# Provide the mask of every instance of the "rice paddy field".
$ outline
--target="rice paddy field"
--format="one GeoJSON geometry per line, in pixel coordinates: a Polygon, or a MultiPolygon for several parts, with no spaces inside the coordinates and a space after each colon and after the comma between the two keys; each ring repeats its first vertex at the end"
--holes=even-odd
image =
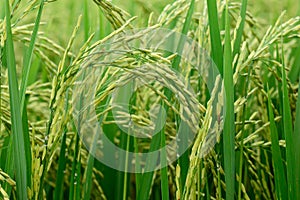
{"type": "Polygon", "coordinates": [[[80,1],[64,0],[0,0],[0,178],[0,199],[85,199],[105,199],[109,200],[186,199],[271,199],[294,200],[300,199],[300,81],[300,4],[298,0],[203,0],[154,0],[150,1],[136,0],[84,0],[80,1]]]}

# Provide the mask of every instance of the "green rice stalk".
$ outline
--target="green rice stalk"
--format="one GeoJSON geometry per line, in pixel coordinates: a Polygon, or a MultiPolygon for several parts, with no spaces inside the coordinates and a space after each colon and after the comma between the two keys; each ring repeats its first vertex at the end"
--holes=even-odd
{"type": "Polygon", "coordinates": [[[191,0],[191,1],[188,12],[187,13],[183,27],[182,32],[181,30],[182,37],[181,37],[177,47],[177,54],[178,54],[175,58],[172,64],[172,68],[176,71],[180,70],[179,69],[179,65],[181,60],[181,57],[178,55],[181,55],[184,47],[184,36],[186,36],[190,27],[191,22],[194,10],[195,4],[195,0],[191,0]]]}
{"type": "MultiPolygon", "coordinates": [[[[39,9],[35,22],[34,28],[32,34],[32,35],[29,46],[24,57],[23,62],[23,71],[22,80],[20,88],[20,99],[21,111],[23,111],[24,107],[25,98],[26,88],[28,84],[28,80],[29,74],[31,67],[31,63],[33,55],[33,52],[35,44],[37,38],[38,32],[39,27],[44,5],[44,0],[41,0],[40,6],[39,9]]],[[[31,157],[29,153],[28,155],[30,157],[31,157]]]]}
{"type": "MultiPolygon", "coordinates": [[[[8,138],[8,147],[9,147],[6,153],[7,153],[5,168],[5,172],[11,177],[15,176],[14,175],[14,171],[15,169],[14,165],[15,163],[13,153],[14,153],[14,149],[13,142],[14,138],[11,136],[9,137],[8,138]]],[[[10,194],[12,189],[11,185],[5,182],[3,185],[4,190],[6,191],[9,196],[10,194]]]]}
{"type": "Polygon", "coordinates": [[[238,54],[240,53],[241,46],[242,42],[242,38],[245,24],[248,0],[242,0],[241,12],[240,14],[241,20],[239,26],[237,30],[236,36],[234,44],[233,53],[233,58],[238,54]]]}
{"type": "Polygon", "coordinates": [[[226,1],[226,11],[225,36],[224,59],[224,79],[226,99],[226,108],[224,128],[223,137],[223,146],[225,169],[226,194],[226,200],[233,200],[235,192],[235,126],[234,121],[235,123],[234,104],[234,91],[233,76],[231,48],[230,31],[230,20],[228,12],[228,1],[226,1]]]}
{"type": "MultiPolygon", "coordinates": [[[[242,182],[243,174],[243,164],[244,158],[243,154],[244,150],[244,145],[245,131],[246,133],[245,127],[245,123],[247,112],[247,106],[246,102],[243,106],[243,110],[242,115],[243,113],[242,120],[241,140],[240,149],[239,167],[239,178],[238,183],[239,181],[238,190],[238,199],[241,199],[241,197],[243,186],[242,182]]],[[[248,69],[248,72],[245,87],[244,92],[245,90],[245,99],[248,99],[249,97],[249,91],[248,91],[250,83],[251,73],[252,69],[248,69]]]]}
{"type": "Polygon", "coordinates": [[[298,198],[296,197],[298,188],[294,187],[296,186],[295,167],[296,169],[295,162],[294,141],[292,122],[291,111],[289,97],[287,86],[286,74],[285,69],[285,65],[284,63],[285,61],[283,53],[284,53],[282,49],[282,80],[283,94],[282,98],[283,106],[283,120],[284,132],[286,143],[286,156],[287,166],[288,194],[289,200],[296,199],[298,198]]]}
{"type": "Polygon", "coordinates": [[[216,0],[207,0],[208,14],[209,23],[210,33],[211,46],[212,52],[211,51],[212,57],[212,58],[218,68],[221,75],[223,76],[223,56],[221,39],[219,25],[219,20],[218,15],[217,4],[216,0]]]}
{"type": "Polygon", "coordinates": [[[268,104],[269,116],[270,124],[271,138],[272,146],[271,144],[272,150],[272,157],[274,168],[274,174],[276,190],[275,189],[276,193],[278,199],[287,199],[288,197],[286,180],[284,168],[283,166],[281,152],[279,144],[278,134],[274,118],[274,116],[269,88],[268,89],[268,104]]]}
{"type": "MultiPolygon", "coordinates": [[[[30,144],[29,127],[28,120],[27,111],[28,110],[24,109],[22,115],[22,123],[23,127],[24,141],[25,152],[27,171],[27,185],[30,189],[32,183],[31,178],[32,162],[31,149],[30,144]]],[[[29,97],[26,97],[24,104],[25,108],[26,107],[29,99],[29,97]]]]}
{"type": "MultiPolygon", "coordinates": [[[[299,81],[298,92],[298,97],[296,105],[296,116],[294,124],[294,135],[295,137],[294,142],[295,151],[294,149],[295,155],[295,170],[296,184],[295,188],[300,188],[300,152],[298,148],[299,148],[300,144],[300,107],[300,97],[299,93],[300,89],[300,83],[299,81]]],[[[300,192],[298,189],[297,192],[297,197],[300,197],[300,192]]]]}
{"type": "Polygon", "coordinates": [[[11,27],[10,5],[8,0],[5,1],[6,25],[7,36],[6,45],[6,57],[8,70],[9,86],[10,100],[11,116],[12,130],[13,134],[13,138],[14,153],[13,153],[15,160],[16,179],[17,187],[17,197],[20,199],[27,199],[27,174],[26,159],[24,154],[25,150],[23,130],[21,111],[20,104],[19,95],[18,82],[16,72],[16,64],[12,34],[11,27]]]}

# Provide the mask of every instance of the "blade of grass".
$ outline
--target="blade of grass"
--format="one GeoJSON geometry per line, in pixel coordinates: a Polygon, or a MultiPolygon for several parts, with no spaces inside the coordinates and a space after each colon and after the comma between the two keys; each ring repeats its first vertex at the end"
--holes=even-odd
{"type": "MultiPolygon", "coordinates": [[[[2,147],[1,149],[0,147],[0,168],[5,170],[6,168],[6,161],[8,157],[7,158],[7,154],[10,148],[9,145],[10,138],[9,136],[5,137],[2,134],[0,137],[3,142],[2,147]]],[[[1,108],[0,111],[1,113],[1,108]]],[[[1,117],[0,119],[1,121],[1,117]]],[[[1,122],[0,124],[1,126],[1,122]]]]}
{"type": "Polygon", "coordinates": [[[242,0],[241,12],[240,13],[241,21],[237,31],[236,37],[234,45],[233,54],[232,53],[233,57],[235,57],[237,53],[238,54],[240,53],[240,49],[242,41],[243,32],[246,18],[246,14],[247,8],[248,0],[242,0]]]}
{"type": "MultiPolygon", "coordinates": [[[[22,115],[22,123],[23,127],[24,143],[25,153],[27,172],[27,186],[30,187],[31,187],[32,183],[31,181],[31,177],[32,171],[31,172],[32,166],[32,162],[31,157],[32,159],[31,150],[30,142],[29,127],[28,120],[27,111],[28,110],[24,109],[22,115]]],[[[29,99],[28,95],[25,99],[24,105],[26,108],[29,99]]]]}
{"type": "Polygon", "coordinates": [[[27,185],[30,186],[31,184],[31,153],[30,140],[28,127],[27,112],[25,108],[26,108],[25,99],[26,88],[28,84],[28,81],[29,73],[31,69],[31,63],[33,55],[33,52],[38,31],[40,23],[42,13],[44,4],[44,0],[41,0],[41,1],[37,16],[35,20],[35,24],[29,46],[23,58],[23,66],[22,79],[20,87],[20,107],[22,115],[23,125],[24,140],[25,150],[25,154],[27,166],[27,185]]]}
{"type": "Polygon", "coordinates": [[[215,63],[217,66],[222,77],[223,77],[223,56],[221,39],[219,25],[218,13],[216,0],[207,0],[208,14],[209,23],[210,33],[211,44],[212,52],[212,58],[215,63]]]}
{"type": "Polygon", "coordinates": [[[283,165],[282,160],[281,152],[279,144],[278,134],[274,118],[274,116],[269,89],[269,86],[267,86],[268,98],[268,102],[269,118],[270,122],[271,140],[272,157],[274,168],[274,177],[275,181],[276,193],[278,199],[288,199],[287,196],[287,187],[285,173],[283,165]]]}
{"type": "Polygon", "coordinates": [[[282,96],[283,103],[283,119],[284,133],[286,141],[286,153],[287,169],[288,191],[289,196],[288,194],[290,200],[297,199],[296,196],[296,190],[299,188],[295,188],[296,184],[295,169],[295,159],[294,146],[293,141],[294,143],[293,133],[292,122],[291,111],[288,92],[287,86],[286,73],[285,71],[284,56],[283,54],[284,52],[282,48],[282,75],[283,97],[282,96]]]}
{"type": "MultiPolygon", "coordinates": [[[[300,83],[299,81],[298,92],[298,97],[296,105],[296,115],[294,129],[295,142],[294,145],[295,149],[294,151],[296,155],[295,156],[295,161],[296,161],[295,165],[295,169],[296,184],[295,188],[300,188],[300,152],[298,148],[299,148],[300,144],[300,107],[300,83]]],[[[296,190],[298,199],[300,196],[300,189],[296,190]]]]}
{"type": "Polygon", "coordinates": [[[191,0],[191,2],[186,16],[182,31],[181,30],[182,37],[181,37],[177,47],[177,52],[178,56],[175,57],[173,62],[172,64],[172,68],[177,71],[178,71],[180,62],[181,61],[181,57],[179,55],[181,55],[183,50],[185,39],[184,41],[184,36],[186,36],[190,27],[190,22],[191,24],[192,17],[194,10],[195,4],[195,0],[191,0]]]}
{"type": "MultiPolygon", "coordinates": [[[[14,148],[13,144],[14,140],[13,136],[11,134],[9,137],[9,143],[8,147],[9,147],[7,151],[7,157],[5,167],[5,171],[11,178],[12,176],[13,178],[15,169],[14,164],[15,163],[13,154],[14,148]]],[[[10,195],[12,190],[12,186],[6,182],[5,182],[3,187],[4,189],[10,197],[10,195]]]]}
{"type": "MultiPolygon", "coordinates": [[[[279,98],[278,105],[278,110],[280,111],[280,115],[283,116],[283,92],[282,87],[283,89],[282,83],[283,85],[282,81],[277,83],[277,90],[279,98]]],[[[284,135],[283,122],[281,119],[280,124],[281,125],[277,127],[278,129],[279,138],[283,138],[285,137],[284,135]]],[[[282,62],[280,56],[280,46],[279,48],[278,43],[276,43],[276,55],[275,59],[280,63],[282,62]]],[[[276,72],[281,76],[282,70],[280,66],[279,65],[276,69],[276,72]]]]}
{"type": "Polygon", "coordinates": [[[33,52],[35,44],[37,37],[39,27],[43,10],[44,4],[44,0],[41,0],[37,16],[35,19],[35,23],[31,38],[29,46],[23,59],[23,66],[22,79],[20,87],[20,101],[21,109],[22,113],[23,113],[25,98],[26,88],[28,84],[28,80],[29,74],[31,67],[31,63],[33,55],[33,52]]]}
{"type": "Polygon", "coordinates": [[[225,170],[226,195],[227,200],[234,200],[235,184],[235,154],[234,150],[235,146],[234,142],[235,138],[235,131],[234,100],[234,91],[233,76],[231,48],[230,29],[230,20],[228,10],[228,1],[226,1],[226,12],[225,35],[224,58],[224,77],[226,100],[226,108],[224,128],[223,139],[224,156],[225,170]]]}
{"type": "MultiPolygon", "coordinates": [[[[247,104],[246,104],[243,106],[242,123],[241,138],[239,163],[239,172],[238,189],[238,199],[241,199],[242,192],[242,188],[243,170],[243,165],[244,157],[243,153],[244,149],[244,139],[246,136],[247,130],[245,130],[245,122],[249,112],[249,107],[248,109],[247,104]]],[[[248,91],[250,83],[251,72],[252,68],[251,68],[247,70],[249,71],[248,72],[245,85],[244,86],[244,91],[245,91],[244,95],[245,99],[247,99],[249,98],[248,93],[249,95],[248,91]]]]}
{"type": "Polygon", "coordinates": [[[18,84],[16,70],[16,65],[14,49],[11,26],[11,21],[9,0],[5,1],[6,27],[7,34],[6,47],[6,55],[8,71],[9,87],[10,101],[11,115],[12,131],[14,140],[13,140],[15,164],[16,173],[17,195],[18,199],[27,199],[27,180],[26,173],[27,175],[26,159],[24,154],[25,150],[22,120],[20,104],[19,95],[18,84]]]}

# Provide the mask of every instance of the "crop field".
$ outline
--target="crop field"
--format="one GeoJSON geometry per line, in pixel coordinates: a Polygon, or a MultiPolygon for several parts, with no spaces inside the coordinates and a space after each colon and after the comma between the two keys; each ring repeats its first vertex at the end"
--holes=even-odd
{"type": "Polygon", "coordinates": [[[0,200],[57,199],[157,200],[236,199],[266,199],[295,200],[300,199],[300,75],[300,2],[296,0],[200,0],[124,0],[0,0],[0,200]]]}

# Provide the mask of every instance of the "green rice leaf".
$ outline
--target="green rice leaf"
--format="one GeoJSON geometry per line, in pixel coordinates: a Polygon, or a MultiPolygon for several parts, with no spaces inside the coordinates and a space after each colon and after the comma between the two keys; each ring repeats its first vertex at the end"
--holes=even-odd
{"type": "MultiPolygon", "coordinates": [[[[288,190],[289,198],[290,200],[297,199],[296,196],[296,191],[299,189],[294,186],[296,186],[295,167],[295,159],[294,144],[294,140],[292,122],[291,111],[289,97],[287,86],[286,74],[285,70],[284,59],[284,55],[282,55],[282,78],[283,94],[282,98],[283,106],[283,120],[284,132],[286,143],[286,152],[287,170],[288,190]]],[[[282,53],[284,53],[283,50],[282,53]]]]}
{"type": "Polygon", "coordinates": [[[221,75],[223,76],[223,58],[222,45],[220,33],[219,24],[218,12],[217,8],[217,4],[216,0],[207,0],[208,14],[209,24],[210,32],[210,36],[212,52],[212,58],[215,63],[217,66],[221,75]]]}
{"type": "MultiPolygon", "coordinates": [[[[300,144],[300,106],[300,94],[299,96],[300,88],[300,83],[299,81],[298,92],[298,97],[296,105],[296,116],[294,124],[294,137],[295,137],[294,141],[295,163],[295,169],[296,184],[295,188],[300,188],[300,152],[298,148],[299,148],[300,144]]],[[[296,190],[298,199],[300,196],[300,189],[296,190]]]]}
{"type": "Polygon", "coordinates": [[[274,177],[275,181],[276,193],[278,199],[287,199],[288,195],[287,190],[287,186],[284,168],[283,165],[283,161],[279,144],[278,134],[275,122],[274,116],[269,89],[269,86],[268,89],[268,102],[269,118],[270,122],[271,140],[272,146],[271,144],[272,153],[272,157],[274,169],[274,177]]]}
{"type": "Polygon", "coordinates": [[[224,59],[224,79],[226,99],[226,108],[224,128],[223,139],[223,146],[225,169],[226,196],[226,200],[234,199],[235,189],[235,149],[234,151],[235,145],[235,126],[234,121],[235,123],[234,104],[234,91],[233,76],[231,48],[230,31],[230,21],[228,12],[228,0],[226,6],[226,11],[225,36],[224,59]]]}
{"type": "Polygon", "coordinates": [[[41,18],[43,10],[44,4],[44,0],[41,0],[37,16],[35,22],[34,28],[32,34],[29,46],[24,57],[23,62],[23,66],[22,81],[20,87],[20,101],[21,109],[23,112],[25,99],[26,88],[28,84],[28,80],[29,74],[31,67],[31,63],[33,55],[34,48],[36,41],[41,18]]]}
{"type": "Polygon", "coordinates": [[[5,9],[7,29],[6,52],[6,56],[8,72],[10,101],[11,117],[13,140],[14,151],[13,153],[14,157],[16,174],[17,194],[18,199],[27,199],[27,175],[26,158],[24,154],[25,150],[22,120],[20,104],[19,96],[18,83],[16,71],[16,65],[12,32],[11,27],[11,21],[9,0],[5,0],[5,9]]]}
{"type": "Polygon", "coordinates": [[[237,31],[236,38],[234,43],[233,56],[234,57],[238,54],[240,53],[241,43],[242,43],[242,39],[245,23],[248,0],[242,0],[242,4],[240,16],[241,17],[241,21],[237,31]]]}

